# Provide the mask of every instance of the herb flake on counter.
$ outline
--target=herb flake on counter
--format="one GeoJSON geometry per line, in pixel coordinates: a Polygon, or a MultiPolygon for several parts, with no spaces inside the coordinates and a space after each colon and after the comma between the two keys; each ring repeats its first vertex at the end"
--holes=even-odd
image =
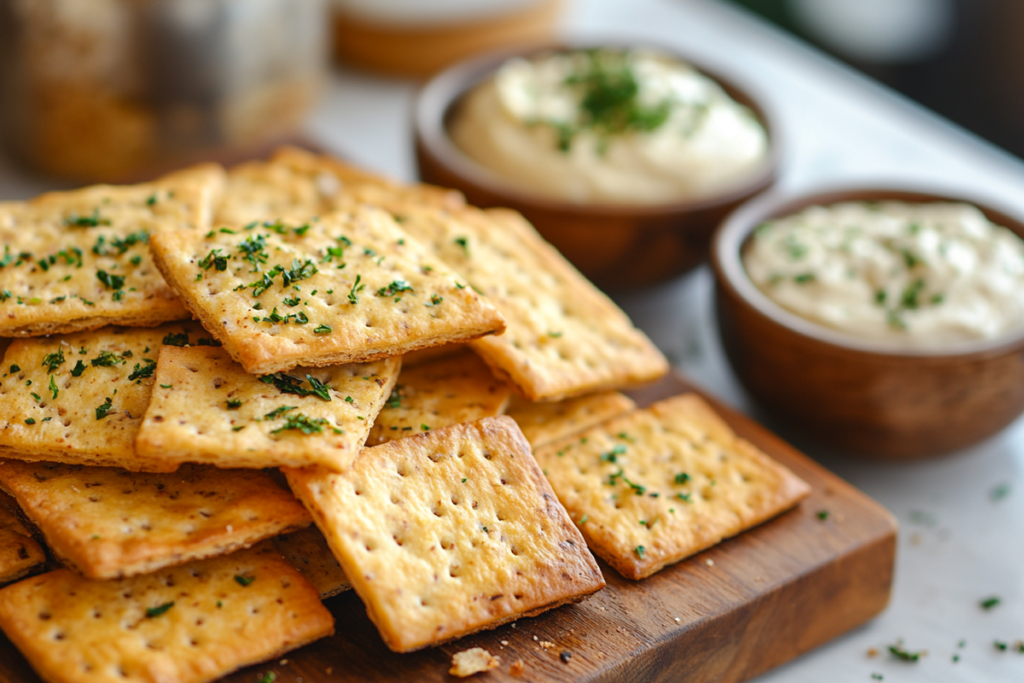
{"type": "Polygon", "coordinates": [[[1001,604],[1001,600],[998,596],[993,596],[983,600],[979,602],[979,606],[984,610],[989,611],[1001,604]]]}

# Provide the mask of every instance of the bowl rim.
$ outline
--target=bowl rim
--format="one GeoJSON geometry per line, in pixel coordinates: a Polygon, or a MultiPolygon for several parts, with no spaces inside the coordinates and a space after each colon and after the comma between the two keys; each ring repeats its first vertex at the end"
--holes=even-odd
{"type": "Polygon", "coordinates": [[[413,124],[416,141],[463,183],[480,188],[519,206],[532,206],[552,213],[575,214],[591,214],[614,217],[629,216],[656,216],[713,209],[743,200],[769,187],[777,176],[781,158],[782,137],[776,116],[760,91],[742,79],[736,79],[731,72],[723,76],[719,68],[708,68],[699,60],[694,60],[674,47],[652,40],[642,39],[633,41],[613,40],[602,41],[565,39],[557,41],[494,51],[458,62],[437,74],[421,87],[414,101],[413,124]],[[452,107],[472,89],[490,77],[503,62],[514,57],[528,57],[549,52],[560,52],[600,48],[615,49],[651,49],[667,54],[688,64],[720,85],[732,98],[746,101],[740,103],[751,109],[765,130],[768,141],[768,152],[757,167],[740,182],[717,194],[701,198],[654,204],[628,204],[578,203],[539,196],[509,184],[498,174],[463,153],[448,134],[447,117],[452,107]]]}
{"type": "Polygon", "coordinates": [[[836,184],[798,192],[782,189],[769,191],[743,205],[724,219],[713,236],[710,257],[718,284],[725,287],[760,315],[798,335],[829,346],[876,357],[903,359],[959,359],[1002,354],[1017,350],[1024,345],[1024,327],[992,339],[965,341],[938,348],[899,348],[887,343],[858,338],[811,321],[781,306],[762,292],[747,275],[740,256],[743,247],[753,230],[766,220],[790,215],[813,205],[827,205],[849,201],[905,201],[913,203],[940,202],[966,203],[975,206],[992,222],[1005,227],[1024,240],[1024,222],[1009,209],[958,191],[949,192],[926,185],[877,183],[864,185],[836,184]]]}

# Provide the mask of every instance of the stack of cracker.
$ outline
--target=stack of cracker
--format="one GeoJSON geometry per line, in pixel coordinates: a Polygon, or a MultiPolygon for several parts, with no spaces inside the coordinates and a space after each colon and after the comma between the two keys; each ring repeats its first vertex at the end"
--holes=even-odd
{"type": "Polygon", "coordinates": [[[0,371],[0,517],[0,583],[21,580],[0,590],[0,627],[47,682],[130,680],[202,683],[333,633],[333,617],[320,601],[352,587],[390,649],[409,652],[582,599],[605,586],[594,552],[628,578],[641,578],[785,510],[806,494],[806,484],[733,434],[700,399],[686,395],[641,410],[618,390],[661,377],[668,363],[641,332],[513,211],[470,208],[454,191],[400,185],[300,150],[284,149],[270,159],[229,170],[206,165],[132,187],[101,186],[0,205],[0,338],[10,338],[0,371]]]}

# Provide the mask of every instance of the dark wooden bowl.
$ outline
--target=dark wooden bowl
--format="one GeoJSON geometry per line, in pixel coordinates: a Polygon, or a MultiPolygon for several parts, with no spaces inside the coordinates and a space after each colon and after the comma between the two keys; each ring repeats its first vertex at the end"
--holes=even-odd
{"type": "Polygon", "coordinates": [[[817,325],[777,305],[759,290],[747,276],[740,254],[755,227],[768,219],[789,215],[811,205],[827,205],[844,201],[893,200],[910,202],[965,201],[978,207],[990,220],[1024,237],[1024,222],[978,202],[913,191],[861,189],[826,192],[792,199],[773,192],[750,203],[729,217],[716,232],[710,255],[716,278],[716,307],[719,333],[728,358],[738,378],[762,408],[798,431],[842,451],[884,458],[920,458],[964,448],[995,434],[1024,412],[1024,331],[990,341],[963,343],[942,350],[898,351],[817,325]]]}
{"type": "Polygon", "coordinates": [[[448,124],[457,111],[465,93],[490,76],[507,58],[560,49],[579,49],[592,46],[561,46],[497,53],[458,64],[435,77],[420,92],[415,109],[416,153],[420,176],[426,182],[461,190],[472,204],[483,207],[502,206],[514,208],[524,214],[544,236],[597,285],[608,290],[653,285],[691,270],[706,259],[714,228],[738,205],[771,186],[776,178],[779,155],[778,133],[767,111],[745,89],[679,55],[683,59],[720,84],[731,97],[753,111],[768,133],[769,151],[766,159],[739,185],[717,196],[668,204],[627,206],[570,203],[539,197],[511,186],[498,175],[462,153],[448,135],[448,124]]]}

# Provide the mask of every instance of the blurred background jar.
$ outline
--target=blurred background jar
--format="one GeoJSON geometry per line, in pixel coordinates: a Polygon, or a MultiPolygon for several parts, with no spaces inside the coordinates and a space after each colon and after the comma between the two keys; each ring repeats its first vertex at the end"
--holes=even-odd
{"type": "Polygon", "coordinates": [[[294,138],[301,120],[318,96],[326,77],[329,25],[325,0],[0,0],[0,108],[4,141],[16,155],[37,171],[78,181],[120,181],[140,177],[187,162],[213,158],[229,161],[258,153],[276,143],[294,138]]]}
{"type": "Polygon", "coordinates": [[[332,0],[334,19],[335,53],[340,60],[361,68],[397,76],[425,78],[458,61],[475,54],[523,45],[552,42],[565,0],[332,0]]]}

